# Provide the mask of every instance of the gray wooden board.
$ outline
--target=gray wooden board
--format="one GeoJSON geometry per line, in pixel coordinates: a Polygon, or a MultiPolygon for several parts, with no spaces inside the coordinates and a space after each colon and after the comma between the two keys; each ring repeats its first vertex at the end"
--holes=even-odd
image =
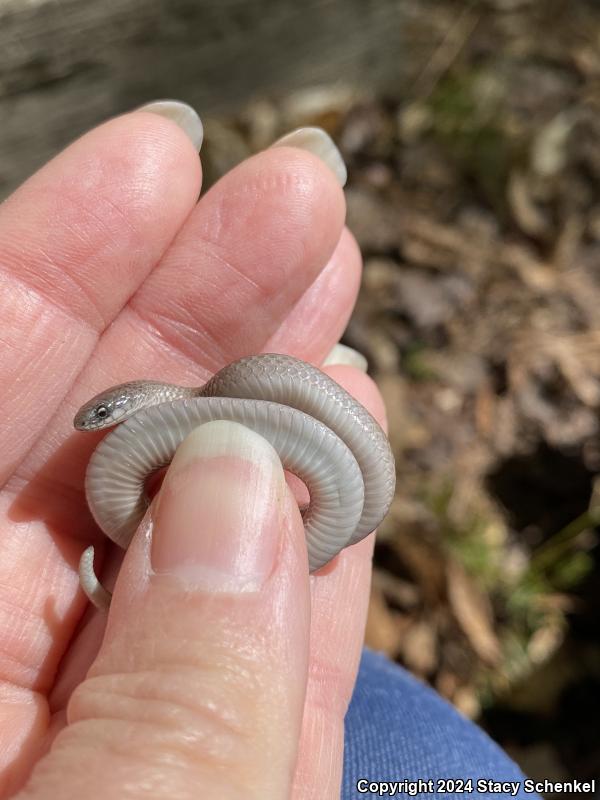
{"type": "Polygon", "coordinates": [[[71,140],[100,121],[153,99],[172,97],[189,102],[203,114],[234,110],[258,96],[279,97],[295,88],[339,82],[397,92],[415,76],[407,72],[406,64],[415,64],[415,52],[428,59],[439,35],[429,27],[431,0],[132,0],[0,0],[0,199],[71,140]]]}

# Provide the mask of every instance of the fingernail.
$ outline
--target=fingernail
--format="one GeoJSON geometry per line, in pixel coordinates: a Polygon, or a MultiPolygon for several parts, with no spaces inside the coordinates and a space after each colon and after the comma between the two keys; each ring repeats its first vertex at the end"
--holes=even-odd
{"type": "Polygon", "coordinates": [[[338,365],[340,364],[353,366],[366,373],[368,370],[368,363],[366,357],[358,351],[345,345],[338,343],[332,349],[323,362],[323,366],[328,365],[338,365]]]}
{"type": "Polygon", "coordinates": [[[203,124],[197,112],[189,105],[183,102],[174,100],[160,100],[143,105],[138,110],[145,111],[159,115],[171,120],[177,124],[187,135],[195,147],[199,152],[203,141],[203,124]]]}
{"type": "Polygon", "coordinates": [[[271,147],[283,146],[296,147],[310,152],[322,160],[333,172],[340,185],[345,186],[347,179],[347,170],[341,154],[339,150],[329,135],[322,129],[318,127],[301,127],[285,135],[272,144],[271,147]]]}
{"type": "Polygon", "coordinates": [[[280,544],[280,528],[285,485],[284,473],[278,455],[270,444],[256,433],[237,423],[215,420],[195,429],[179,447],[166,475],[154,514],[151,560],[155,572],[176,577],[184,581],[187,587],[212,592],[233,592],[256,591],[264,584],[274,568],[280,544]]]}

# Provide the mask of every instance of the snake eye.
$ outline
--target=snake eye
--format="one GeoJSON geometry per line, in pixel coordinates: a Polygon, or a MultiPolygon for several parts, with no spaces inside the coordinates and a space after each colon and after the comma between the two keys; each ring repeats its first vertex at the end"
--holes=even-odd
{"type": "Polygon", "coordinates": [[[103,419],[107,417],[109,412],[105,405],[100,405],[96,408],[95,413],[98,418],[103,419]]]}

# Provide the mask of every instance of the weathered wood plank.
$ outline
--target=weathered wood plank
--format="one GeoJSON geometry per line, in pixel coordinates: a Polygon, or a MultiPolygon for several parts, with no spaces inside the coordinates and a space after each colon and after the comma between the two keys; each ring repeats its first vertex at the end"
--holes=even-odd
{"type": "Polygon", "coordinates": [[[298,87],[338,81],[372,87],[401,87],[415,76],[407,74],[405,64],[416,62],[406,57],[408,50],[429,56],[438,36],[428,25],[428,8],[433,0],[237,0],[0,0],[0,197],[5,195],[31,172],[72,139],[101,120],[151,99],[172,97],[188,101],[203,114],[229,110],[262,95],[278,96],[298,87]]]}

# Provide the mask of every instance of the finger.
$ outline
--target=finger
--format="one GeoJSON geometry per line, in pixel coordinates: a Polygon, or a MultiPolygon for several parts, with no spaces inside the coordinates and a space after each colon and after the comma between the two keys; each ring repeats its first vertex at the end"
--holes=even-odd
{"type": "MultiPolygon", "coordinates": [[[[181,129],[156,115],[137,113],[114,120],[84,136],[34,176],[0,208],[0,315],[3,324],[0,339],[0,377],[3,386],[0,416],[0,482],[5,479],[32,444],[91,351],[103,326],[107,324],[162,254],[196,201],[201,179],[197,154],[181,129]]],[[[0,744],[0,767],[12,762],[17,774],[35,748],[48,723],[48,709],[42,692],[61,652],[56,652],[56,636],[67,618],[67,636],[75,621],[67,612],[72,598],[62,598],[61,590],[72,571],[77,553],[59,546],[47,535],[30,540],[31,529],[26,524],[13,536],[2,530],[3,551],[0,572],[2,595],[0,618],[0,687],[3,740],[0,744]],[[48,673],[40,680],[39,664],[49,664],[48,673]],[[28,571],[21,570],[23,557],[28,561],[28,571]]],[[[0,774],[0,793],[6,787],[0,774]]]]}
{"type": "Polygon", "coordinates": [[[0,481],[1,485],[43,430],[91,352],[102,330],[109,324],[162,255],[194,205],[201,184],[198,157],[191,141],[175,123],[155,114],[138,112],[110,121],[82,137],[32,177],[0,207],[0,311],[0,381],[3,387],[0,418],[0,481]]]}
{"type": "MultiPolygon", "coordinates": [[[[361,542],[342,551],[334,562],[311,578],[311,620],[309,670],[304,716],[292,797],[296,800],[306,800],[317,797],[327,800],[339,798],[343,763],[344,719],[356,678],[363,641],[369,597],[372,553],[374,538],[373,534],[361,542]]],[[[381,423],[385,425],[385,413],[379,392],[370,378],[353,367],[327,367],[327,372],[357,398],[381,423]]]]}
{"type": "Polygon", "coordinates": [[[307,557],[301,519],[286,486],[283,470],[274,449],[256,434],[234,423],[214,422],[195,430],[178,450],[145,530],[139,530],[117,584],[104,645],[86,680],[76,689],[68,708],[69,725],[56,737],[50,754],[38,764],[27,787],[28,797],[85,796],[92,799],[147,794],[157,797],[289,797],[301,721],[307,668],[309,600],[307,557]]]}
{"type": "MultiPolygon", "coordinates": [[[[161,264],[131,301],[130,309],[135,315],[135,322],[149,346],[140,357],[145,365],[160,342],[170,363],[175,358],[213,371],[241,355],[258,352],[327,263],[339,241],[345,214],[344,196],[330,169],[313,155],[294,148],[276,147],[246,161],[216,184],[200,202],[161,264]]],[[[164,368],[165,358],[157,366],[164,368]]]]}
{"type": "Polygon", "coordinates": [[[351,314],[359,290],[362,266],[362,259],[358,245],[349,230],[345,227],[337,246],[329,262],[287,315],[278,329],[263,345],[264,352],[281,352],[296,356],[319,365],[343,333],[351,314]]]}

